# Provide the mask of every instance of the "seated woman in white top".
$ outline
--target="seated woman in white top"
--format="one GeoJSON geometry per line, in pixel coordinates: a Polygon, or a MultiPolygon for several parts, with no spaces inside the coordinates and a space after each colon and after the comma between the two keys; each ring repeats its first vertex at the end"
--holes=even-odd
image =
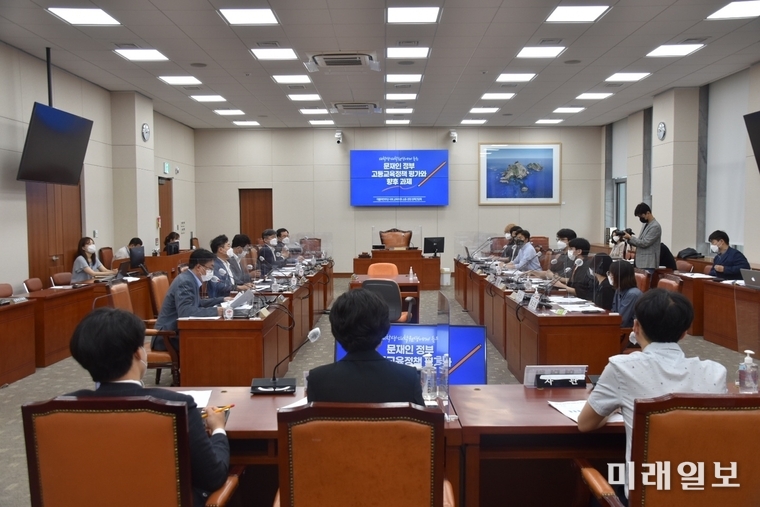
{"type": "Polygon", "coordinates": [[[112,274],[114,272],[105,268],[96,256],[97,249],[92,238],[86,237],[82,237],[78,244],[78,255],[75,259],[73,265],[71,282],[76,283],[86,281],[92,279],[100,273],[105,274],[112,274]]]}

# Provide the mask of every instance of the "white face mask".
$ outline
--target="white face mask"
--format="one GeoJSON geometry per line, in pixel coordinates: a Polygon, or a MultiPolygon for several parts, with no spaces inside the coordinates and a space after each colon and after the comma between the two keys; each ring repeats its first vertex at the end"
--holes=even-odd
{"type": "Polygon", "coordinates": [[[273,246],[277,246],[277,240],[276,238],[272,238],[269,242],[269,245],[273,246]]]}
{"type": "Polygon", "coordinates": [[[282,239],[282,243],[286,245],[290,243],[290,239],[289,237],[285,237],[282,239]]]}
{"type": "Polygon", "coordinates": [[[96,245],[92,244],[91,245],[87,245],[86,248],[87,252],[91,254],[95,254],[97,250],[97,249],[96,245]]]}
{"type": "Polygon", "coordinates": [[[213,275],[213,270],[207,269],[204,275],[202,275],[201,280],[204,282],[206,282],[212,279],[213,275]]]}
{"type": "Polygon", "coordinates": [[[564,250],[567,246],[567,244],[563,241],[557,241],[557,245],[556,245],[558,250],[564,250]]]}
{"type": "Polygon", "coordinates": [[[567,252],[568,259],[570,260],[574,260],[575,258],[575,251],[573,250],[571,250],[567,252]]]}
{"type": "Polygon", "coordinates": [[[715,244],[711,244],[710,247],[710,251],[713,253],[718,253],[719,251],[719,247],[715,244]]]}
{"type": "Polygon", "coordinates": [[[231,248],[229,248],[226,252],[226,254],[228,258],[232,258],[236,257],[236,255],[233,249],[231,248]]]}
{"type": "Polygon", "coordinates": [[[512,237],[510,233],[508,232],[506,233],[505,234],[505,238],[508,240],[512,239],[512,237]]]}
{"type": "Polygon", "coordinates": [[[616,242],[618,242],[620,239],[620,237],[618,236],[613,236],[613,240],[616,242]]]}
{"type": "Polygon", "coordinates": [[[614,286],[613,279],[614,278],[610,275],[607,275],[607,278],[610,284],[610,285],[614,286]]]}
{"type": "Polygon", "coordinates": [[[629,342],[634,345],[636,345],[638,344],[635,332],[631,331],[629,335],[629,342]]]}

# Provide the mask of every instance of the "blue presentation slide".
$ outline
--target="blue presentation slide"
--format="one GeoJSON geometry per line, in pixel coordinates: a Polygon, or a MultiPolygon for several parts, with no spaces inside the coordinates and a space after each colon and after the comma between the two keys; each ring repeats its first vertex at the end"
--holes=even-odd
{"type": "MultiPolygon", "coordinates": [[[[442,365],[442,355],[448,353],[451,359],[449,383],[455,385],[486,384],[486,339],[484,326],[447,326],[400,324],[393,324],[377,350],[383,356],[390,361],[415,366],[423,366],[423,355],[430,352],[433,356],[433,364],[438,368],[442,365]]],[[[342,359],[347,354],[336,340],[335,361],[342,359]]]]}
{"type": "Polygon", "coordinates": [[[447,206],[449,201],[448,183],[449,179],[448,162],[448,150],[350,150],[351,197],[351,206],[362,206],[395,207],[402,206],[447,206]]]}

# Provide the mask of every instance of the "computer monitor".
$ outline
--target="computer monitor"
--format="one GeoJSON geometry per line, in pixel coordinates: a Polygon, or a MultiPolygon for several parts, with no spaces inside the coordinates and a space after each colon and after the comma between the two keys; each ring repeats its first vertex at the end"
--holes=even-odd
{"type": "Polygon", "coordinates": [[[424,237],[423,254],[434,254],[433,257],[438,257],[438,253],[444,253],[444,237],[424,237]]]}
{"type": "Polygon", "coordinates": [[[130,268],[133,269],[140,268],[144,264],[145,260],[144,246],[137,246],[129,249],[130,263],[130,268]]]}
{"type": "Polygon", "coordinates": [[[166,246],[166,251],[167,255],[174,255],[179,253],[180,247],[179,241],[175,241],[168,243],[166,246]]]}

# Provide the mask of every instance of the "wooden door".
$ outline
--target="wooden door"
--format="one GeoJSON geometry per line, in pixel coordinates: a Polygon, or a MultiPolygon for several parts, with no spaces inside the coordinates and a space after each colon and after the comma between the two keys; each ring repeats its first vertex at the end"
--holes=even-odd
{"type": "Polygon", "coordinates": [[[77,245],[83,234],[81,207],[81,191],[79,185],[74,186],[27,182],[26,189],[29,278],[41,278],[44,287],[49,287],[52,274],[60,272],[71,271],[77,252],[77,245]]]}
{"type": "Polygon", "coordinates": [[[173,179],[158,177],[158,184],[159,216],[161,217],[160,238],[161,244],[167,235],[175,229],[173,219],[173,179]]]}
{"type": "Polygon", "coordinates": [[[255,245],[261,237],[262,232],[266,229],[273,228],[272,195],[272,189],[239,189],[240,216],[240,232],[249,236],[255,245]]]}

